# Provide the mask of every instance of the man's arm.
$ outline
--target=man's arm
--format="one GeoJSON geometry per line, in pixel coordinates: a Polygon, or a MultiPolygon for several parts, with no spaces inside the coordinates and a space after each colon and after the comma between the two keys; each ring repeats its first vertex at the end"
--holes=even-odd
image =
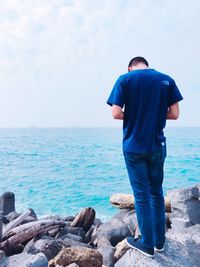
{"type": "Polygon", "coordinates": [[[169,107],[168,110],[166,118],[168,120],[177,120],[179,116],[179,106],[178,102],[174,104],[169,107]]]}
{"type": "Polygon", "coordinates": [[[124,112],[123,112],[121,107],[117,105],[114,105],[113,103],[112,108],[112,115],[114,119],[123,120],[124,118],[124,112]]]}

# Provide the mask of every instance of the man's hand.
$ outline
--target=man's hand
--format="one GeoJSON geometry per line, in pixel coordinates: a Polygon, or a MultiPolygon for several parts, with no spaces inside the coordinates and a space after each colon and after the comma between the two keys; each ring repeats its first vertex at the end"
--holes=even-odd
{"type": "Polygon", "coordinates": [[[171,120],[177,120],[179,116],[179,106],[178,102],[174,104],[169,107],[167,114],[166,119],[171,120]]]}
{"type": "Polygon", "coordinates": [[[114,119],[123,120],[124,118],[124,112],[123,112],[121,107],[117,105],[112,105],[112,115],[114,119]]]}

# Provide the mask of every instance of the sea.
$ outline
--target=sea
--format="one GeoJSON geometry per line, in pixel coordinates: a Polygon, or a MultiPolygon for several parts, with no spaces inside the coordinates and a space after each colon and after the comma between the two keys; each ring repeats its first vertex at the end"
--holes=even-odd
{"type": "MultiPolygon", "coordinates": [[[[92,207],[96,212],[96,217],[101,219],[104,222],[118,212],[118,209],[112,206],[109,201],[111,195],[117,193],[123,193],[132,194],[132,191],[126,169],[122,152],[122,132],[121,128],[44,128],[30,127],[28,128],[4,128],[0,129],[0,195],[5,192],[10,191],[15,193],[16,205],[16,211],[22,212],[29,208],[33,208],[37,215],[42,218],[48,215],[58,215],[62,216],[75,215],[83,209],[87,207],[92,207]]],[[[165,134],[167,141],[167,156],[164,169],[165,175],[163,187],[165,195],[168,190],[193,186],[200,182],[200,128],[196,127],[186,128],[177,127],[179,128],[165,128],[165,134]]]]}

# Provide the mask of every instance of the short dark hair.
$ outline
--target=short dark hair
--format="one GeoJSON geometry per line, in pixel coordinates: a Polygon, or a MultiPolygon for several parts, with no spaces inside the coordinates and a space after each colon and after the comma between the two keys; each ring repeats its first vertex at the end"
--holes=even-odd
{"type": "Polygon", "coordinates": [[[139,63],[144,63],[148,68],[149,65],[146,59],[140,56],[139,56],[132,58],[130,62],[129,63],[128,67],[130,67],[134,65],[135,66],[139,63]]]}

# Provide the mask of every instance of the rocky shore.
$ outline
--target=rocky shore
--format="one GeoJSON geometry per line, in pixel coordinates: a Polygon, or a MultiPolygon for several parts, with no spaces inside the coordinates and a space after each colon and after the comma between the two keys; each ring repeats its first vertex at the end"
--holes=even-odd
{"type": "Polygon", "coordinates": [[[99,267],[168,267],[200,267],[200,183],[190,188],[169,191],[165,202],[166,208],[166,240],[165,251],[161,253],[156,253],[153,259],[148,258],[128,247],[125,242],[125,238],[131,235],[136,237],[140,234],[139,231],[132,196],[123,194],[115,195],[111,196],[110,201],[112,205],[119,208],[119,212],[104,224],[96,215],[95,210],[90,207],[84,209],[74,216],[68,216],[64,217],[56,216],[50,216],[39,220],[34,210],[30,209],[21,214],[17,213],[15,209],[15,196],[12,192],[7,192],[2,195],[0,199],[2,218],[2,225],[0,222],[0,236],[2,236],[0,242],[0,267],[99,267]]]}

